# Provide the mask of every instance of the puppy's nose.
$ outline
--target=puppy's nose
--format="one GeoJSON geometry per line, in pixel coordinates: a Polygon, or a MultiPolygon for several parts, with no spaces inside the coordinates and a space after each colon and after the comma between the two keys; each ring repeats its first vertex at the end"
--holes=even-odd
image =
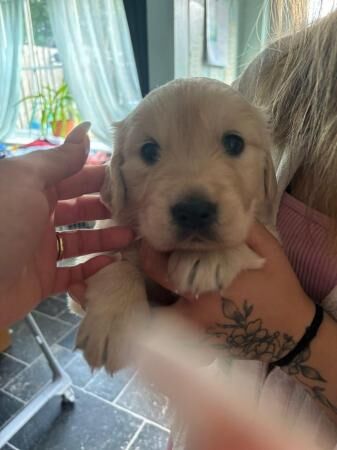
{"type": "Polygon", "coordinates": [[[179,228],[185,231],[204,231],[208,228],[215,222],[217,213],[217,208],[215,204],[200,197],[192,197],[177,203],[171,208],[171,212],[174,223],[179,226],[179,228]]]}

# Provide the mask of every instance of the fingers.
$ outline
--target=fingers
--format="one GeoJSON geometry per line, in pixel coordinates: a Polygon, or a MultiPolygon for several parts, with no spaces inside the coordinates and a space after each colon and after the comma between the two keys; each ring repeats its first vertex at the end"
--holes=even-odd
{"type": "Polygon", "coordinates": [[[67,179],[61,181],[57,186],[57,196],[59,200],[64,200],[74,198],[86,194],[95,193],[99,192],[104,179],[105,173],[105,166],[86,166],[79,172],[72,176],[67,179]]]}
{"type": "Polygon", "coordinates": [[[157,252],[144,241],[142,241],[140,252],[141,260],[141,264],[146,274],[152,279],[164,287],[174,292],[174,287],[169,281],[167,273],[168,273],[168,254],[162,253],[157,252]]]}
{"type": "Polygon", "coordinates": [[[90,122],[84,122],[73,129],[71,133],[67,137],[63,145],[59,147],[46,151],[37,151],[23,157],[33,166],[38,175],[36,178],[38,182],[42,183],[43,187],[47,188],[76,173],[82,168],[87,158],[89,151],[89,140],[86,133],[90,127],[90,122]]]}
{"type": "MultiPolygon", "coordinates": [[[[104,255],[100,255],[89,260],[81,264],[75,266],[69,267],[65,267],[57,268],[54,289],[54,293],[56,293],[68,291],[69,288],[74,285],[85,285],[85,280],[89,277],[93,275],[101,269],[106,266],[116,261],[117,258],[104,255]]],[[[82,292],[84,296],[85,286],[82,292]]]]}
{"type": "Polygon", "coordinates": [[[274,250],[278,251],[281,250],[281,246],[275,237],[268,231],[266,227],[256,221],[251,228],[247,241],[248,245],[261,256],[266,257],[273,254],[274,250]]]}
{"type": "Polygon", "coordinates": [[[130,229],[121,227],[112,227],[104,229],[82,230],[58,233],[63,240],[64,250],[62,259],[66,259],[72,257],[115,250],[118,250],[125,247],[130,244],[134,236],[130,229]]]}
{"type": "Polygon", "coordinates": [[[55,226],[59,226],[72,224],[84,221],[99,220],[111,218],[111,214],[109,211],[102,203],[98,195],[88,195],[68,200],[60,201],[58,202],[55,210],[54,219],[55,226]]]}

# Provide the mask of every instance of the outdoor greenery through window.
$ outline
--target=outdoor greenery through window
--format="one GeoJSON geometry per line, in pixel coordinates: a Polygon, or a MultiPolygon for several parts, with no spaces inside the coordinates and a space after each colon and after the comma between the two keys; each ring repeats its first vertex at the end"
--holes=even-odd
{"type": "MultiPolygon", "coordinates": [[[[21,88],[18,119],[16,125],[16,130],[33,130],[38,135],[64,135],[79,119],[78,109],[65,82],[62,62],[55,41],[49,16],[51,2],[47,0],[24,0],[25,33],[22,58],[22,67],[20,79],[21,88]]],[[[230,83],[235,79],[267,42],[268,13],[271,0],[223,0],[223,4],[228,6],[229,17],[226,50],[226,64],[224,68],[209,65],[205,60],[206,16],[206,0],[179,0],[188,2],[188,19],[182,26],[189,30],[189,58],[186,76],[209,76],[230,83]]],[[[124,44],[114,53],[108,43],[107,34],[100,36],[102,30],[114,33],[122,19],[122,12],[118,10],[102,14],[102,0],[97,0],[97,10],[90,10],[88,14],[92,21],[91,25],[100,40],[99,54],[93,42],[85,38],[91,33],[84,33],[83,51],[77,56],[78,60],[94,61],[96,76],[88,75],[89,85],[96,92],[90,92],[90,103],[81,104],[81,111],[88,111],[88,107],[95,108],[95,117],[109,109],[109,123],[118,120],[130,110],[138,100],[135,84],[131,78],[126,84],[125,79],[133,70],[128,59],[131,49],[124,44]],[[112,14],[116,14],[116,23],[109,25],[112,14]],[[130,87],[123,91],[120,84],[130,87]],[[102,98],[106,101],[107,105],[102,106],[102,98]],[[121,105],[128,105],[123,109],[119,110],[121,105]],[[105,69],[98,73],[97,68],[105,69]],[[94,97],[96,103],[91,102],[94,97]]],[[[309,19],[326,14],[331,8],[331,0],[323,0],[323,7],[317,12],[318,0],[308,0],[309,19]]],[[[72,89],[78,89],[74,93],[78,102],[82,102],[84,88],[78,79],[72,85],[72,89]]],[[[79,22],[85,29],[87,16],[83,15],[79,22]]],[[[110,39],[114,44],[121,38],[117,35],[110,39]]],[[[69,45],[69,40],[66,40],[62,55],[69,45]]],[[[79,75],[81,80],[85,75],[82,70],[79,75]]],[[[100,120],[103,128],[108,126],[100,120]]],[[[121,33],[126,33],[126,28],[121,29],[121,33]]],[[[108,0],[105,5],[113,5],[108,0]]],[[[57,12],[57,21],[60,22],[57,12]]]]}
{"type": "Polygon", "coordinates": [[[37,134],[45,135],[52,134],[59,136],[65,135],[79,117],[76,105],[64,80],[63,69],[58,50],[55,44],[47,9],[46,0],[29,0],[29,9],[25,8],[25,35],[23,51],[21,82],[21,98],[17,126],[18,130],[36,130],[37,134]]]}

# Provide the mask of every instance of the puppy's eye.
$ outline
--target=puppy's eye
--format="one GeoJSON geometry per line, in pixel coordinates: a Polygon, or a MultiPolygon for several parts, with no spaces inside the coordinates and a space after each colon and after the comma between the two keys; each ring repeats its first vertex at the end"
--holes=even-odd
{"type": "Polygon", "coordinates": [[[158,161],[160,156],[159,151],[160,149],[158,144],[154,142],[148,142],[144,144],[143,145],[140,150],[141,157],[145,163],[149,165],[153,165],[158,161]]]}
{"type": "Polygon", "coordinates": [[[243,139],[240,135],[233,133],[226,133],[223,135],[222,142],[225,150],[227,154],[233,157],[237,157],[238,156],[242,153],[244,149],[245,143],[243,139]]]}

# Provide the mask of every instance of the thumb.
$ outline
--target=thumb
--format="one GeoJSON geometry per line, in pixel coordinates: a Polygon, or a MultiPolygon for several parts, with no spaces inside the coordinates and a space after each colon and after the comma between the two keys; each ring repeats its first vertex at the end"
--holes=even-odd
{"type": "Polygon", "coordinates": [[[248,246],[258,254],[263,257],[267,259],[274,257],[279,251],[283,252],[281,246],[279,242],[273,234],[263,225],[260,223],[256,222],[252,225],[247,241],[248,246]]]}
{"type": "Polygon", "coordinates": [[[62,145],[56,148],[46,151],[38,151],[26,156],[34,166],[44,187],[48,187],[78,172],[84,165],[90,149],[90,142],[87,133],[91,126],[90,122],[83,122],[73,129],[67,137],[62,145]]]}

